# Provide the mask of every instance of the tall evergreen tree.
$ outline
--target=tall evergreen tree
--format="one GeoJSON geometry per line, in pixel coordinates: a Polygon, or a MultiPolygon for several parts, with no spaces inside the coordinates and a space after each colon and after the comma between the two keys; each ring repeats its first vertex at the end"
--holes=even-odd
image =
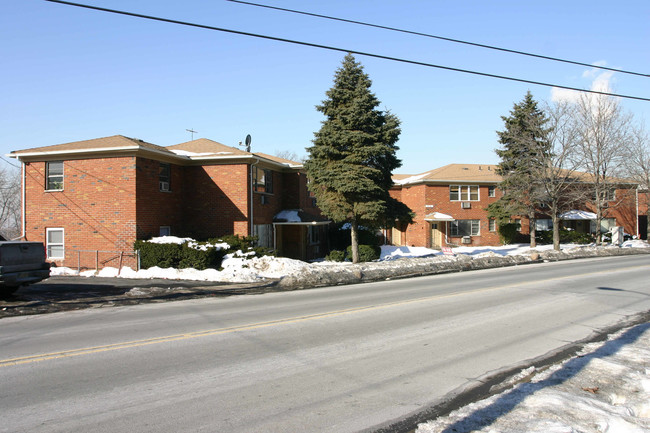
{"type": "Polygon", "coordinates": [[[358,230],[360,225],[376,227],[385,221],[393,222],[397,219],[406,222],[411,222],[410,210],[405,205],[389,196],[389,190],[393,184],[391,176],[393,170],[401,166],[401,162],[396,156],[396,143],[400,134],[399,119],[389,112],[384,112],[377,109],[380,103],[370,90],[371,82],[360,63],[356,62],[352,54],[347,54],[335,75],[333,87],[326,92],[327,99],[315,108],[326,116],[319,131],[315,133],[312,147],[308,148],[308,158],[304,165],[310,180],[310,190],[315,194],[319,207],[325,215],[337,222],[349,222],[351,226],[351,238],[353,262],[358,263],[358,230]]]}
{"type": "Polygon", "coordinates": [[[530,226],[530,243],[532,248],[536,245],[535,236],[535,215],[540,203],[543,199],[543,191],[538,182],[538,175],[547,158],[543,158],[552,150],[547,138],[548,131],[544,128],[548,120],[529,91],[520,103],[515,103],[508,117],[502,116],[506,128],[502,131],[497,131],[499,142],[503,147],[495,151],[501,159],[496,171],[503,179],[500,186],[504,193],[503,197],[497,202],[488,208],[488,212],[493,216],[514,215],[524,215],[529,218],[530,226]]]}

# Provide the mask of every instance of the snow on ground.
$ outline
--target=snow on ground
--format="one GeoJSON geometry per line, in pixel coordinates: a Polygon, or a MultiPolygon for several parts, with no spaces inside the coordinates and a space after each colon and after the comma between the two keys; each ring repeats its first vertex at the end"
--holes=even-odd
{"type": "MultiPolygon", "coordinates": [[[[472,432],[495,433],[603,433],[633,433],[650,432],[650,324],[647,323],[623,330],[611,336],[605,342],[589,344],[575,357],[535,374],[530,381],[517,385],[510,390],[464,407],[448,415],[420,425],[416,433],[467,433],[472,432]]],[[[524,376],[533,372],[525,371],[524,376]]]]}
{"type": "MultiPolygon", "coordinates": [[[[137,271],[124,266],[121,271],[116,268],[105,268],[97,272],[93,270],[79,272],[74,269],[59,267],[52,268],[51,275],[73,275],[107,277],[138,278],[150,279],[155,278],[223,282],[252,282],[262,280],[266,278],[276,278],[308,272],[311,267],[334,266],[342,266],[346,263],[323,261],[311,264],[297,260],[277,257],[262,257],[250,259],[240,258],[244,254],[228,254],[224,259],[221,271],[210,269],[206,270],[161,268],[155,267],[137,271]]],[[[476,247],[459,247],[451,249],[453,253],[467,255],[474,258],[489,256],[523,255],[532,252],[528,244],[514,244],[512,245],[476,247]]],[[[381,246],[380,262],[406,258],[442,256],[442,251],[419,247],[393,246],[381,246]]],[[[650,248],[646,242],[637,240],[624,242],[623,247],[650,248]]],[[[182,243],[192,240],[184,238],[167,237],[151,240],[157,242],[167,242],[182,243]]],[[[564,244],[560,247],[564,250],[569,250],[583,246],[572,244],[564,244]]],[[[544,245],[536,247],[535,251],[551,250],[553,245],[544,245]]],[[[227,248],[227,244],[217,244],[218,247],[227,248]]]]}

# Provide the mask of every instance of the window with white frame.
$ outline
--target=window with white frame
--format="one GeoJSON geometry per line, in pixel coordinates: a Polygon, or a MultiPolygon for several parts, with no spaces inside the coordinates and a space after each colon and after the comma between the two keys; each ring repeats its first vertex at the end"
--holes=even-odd
{"type": "Polygon", "coordinates": [[[167,163],[162,163],[161,161],[159,168],[159,186],[160,191],[166,192],[171,191],[171,164],[167,163]]]}
{"type": "Polygon", "coordinates": [[[596,201],[598,196],[604,201],[612,201],[616,200],[616,189],[617,188],[608,186],[607,188],[603,188],[599,193],[593,192],[592,195],[592,200],[596,201]]]}
{"type": "Polygon", "coordinates": [[[451,222],[450,228],[450,232],[451,236],[478,236],[480,233],[480,220],[457,220],[451,222]]]}
{"type": "Polygon", "coordinates": [[[449,190],[450,201],[479,201],[479,187],[476,185],[450,185],[449,190]]]}
{"type": "Polygon", "coordinates": [[[496,230],[496,220],[494,219],[489,219],[489,231],[491,232],[495,232],[496,230]]]}
{"type": "Polygon", "coordinates": [[[47,257],[50,259],[62,259],[65,257],[64,246],[64,228],[47,228],[46,231],[46,243],[47,257]]]}
{"type": "Polygon", "coordinates": [[[516,226],[516,231],[521,232],[522,228],[522,226],[521,219],[514,219],[513,222],[516,226]]]}
{"type": "MultiPolygon", "coordinates": [[[[614,218],[603,218],[601,221],[601,233],[606,233],[610,232],[612,227],[616,226],[616,219],[614,218]]],[[[596,221],[592,220],[591,222],[590,220],[590,232],[595,234],[596,230],[596,221]]]]}
{"type": "Polygon", "coordinates": [[[496,186],[495,186],[491,185],[493,186],[488,186],[488,197],[496,197],[496,186]]]}
{"type": "Polygon", "coordinates": [[[268,193],[273,193],[273,174],[272,170],[258,168],[257,166],[252,167],[253,171],[253,183],[255,192],[268,193]]]}
{"type": "Polygon", "coordinates": [[[535,221],[536,227],[535,227],[537,231],[545,231],[552,230],[553,226],[552,219],[536,219],[535,221]]]}
{"type": "Polygon", "coordinates": [[[46,163],[46,190],[54,191],[63,190],[64,172],[63,161],[51,161],[46,163]]]}

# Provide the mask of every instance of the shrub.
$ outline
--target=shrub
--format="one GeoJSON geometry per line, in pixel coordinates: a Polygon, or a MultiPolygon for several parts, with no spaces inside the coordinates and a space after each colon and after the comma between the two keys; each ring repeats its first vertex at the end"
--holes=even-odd
{"type": "Polygon", "coordinates": [[[209,268],[218,269],[221,265],[222,260],[226,253],[226,250],[217,248],[207,243],[202,244],[188,243],[181,244],[180,258],[178,268],[193,268],[199,270],[203,270],[209,268]]]}
{"type": "Polygon", "coordinates": [[[156,266],[163,268],[193,268],[199,270],[210,268],[218,269],[226,252],[225,250],[219,249],[208,243],[202,243],[188,242],[181,244],[170,243],[164,244],[154,243],[142,240],[137,240],[134,244],[134,249],[138,250],[140,254],[140,266],[145,269],[156,266]]]}
{"type": "MultiPolygon", "coordinates": [[[[593,238],[590,234],[582,233],[562,228],[559,231],[560,238],[560,242],[563,243],[589,244],[593,242],[593,238]]],[[[536,239],[538,243],[543,244],[553,244],[553,230],[546,230],[544,231],[536,231],[536,239]]]]}
{"type": "Polygon", "coordinates": [[[332,250],[327,256],[326,254],[325,260],[329,261],[338,262],[344,262],[346,253],[344,251],[338,250],[332,250]]]}
{"type": "Polygon", "coordinates": [[[263,247],[255,246],[254,245],[258,238],[254,236],[226,235],[218,238],[213,238],[208,242],[217,243],[226,243],[230,246],[227,249],[226,253],[234,253],[238,251],[245,253],[252,251],[256,254],[250,257],[272,256],[276,254],[271,249],[263,247]]]}
{"type": "Polygon", "coordinates": [[[140,255],[140,266],[145,269],[156,266],[163,268],[177,267],[180,260],[180,255],[181,245],[177,244],[163,244],[153,243],[142,240],[136,240],[134,244],[134,249],[139,251],[140,255]]]}
{"type": "Polygon", "coordinates": [[[517,229],[518,225],[514,223],[504,223],[498,225],[498,231],[501,243],[506,245],[520,242],[521,233],[517,229]]]}
{"type": "MultiPolygon", "coordinates": [[[[359,262],[367,262],[377,260],[380,258],[381,253],[381,249],[379,246],[371,245],[359,245],[359,262]]],[[[348,258],[352,258],[351,245],[346,250],[346,254],[348,258]]]]}

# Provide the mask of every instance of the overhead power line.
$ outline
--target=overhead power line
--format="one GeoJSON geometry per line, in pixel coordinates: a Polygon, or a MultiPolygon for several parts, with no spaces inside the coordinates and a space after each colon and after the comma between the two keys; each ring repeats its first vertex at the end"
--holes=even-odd
{"type": "Polygon", "coordinates": [[[282,38],[223,28],[165,18],[158,17],[82,4],[61,0],[45,0],[45,1],[73,6],[128,16],[169,23],[205,29],[253,37],[287,43],[323,49],[340,52],[349,53],[370,57],[410,64],[481,76],[547,87],[552,87],[581,92],[650,102],[650,98],[584,89],[530,80],[511,77],[487,73],[410,60],[344,48],[336,47],[313,43],[282,38]]]}
{"type": "Polygon", "coordinates": [[[650,77],[650,74],[636,72],[575,61],[537,54],[495,46],[434,35],[426,33],[408,30],[387,26],[369,23],[360,21],[296,10],[238,0],[226,0],[231,2],[286,12],[327,19],[387,30],[431,38],[462,44],[500,51],[532,57],[559,62],[583,66],[622,73],[645,77],[650,77]]]}

